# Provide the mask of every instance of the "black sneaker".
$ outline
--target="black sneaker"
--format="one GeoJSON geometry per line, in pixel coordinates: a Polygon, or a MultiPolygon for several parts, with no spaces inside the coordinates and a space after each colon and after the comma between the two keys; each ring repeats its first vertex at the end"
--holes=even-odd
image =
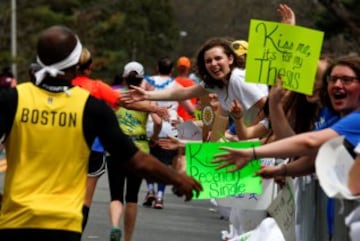
{"type": "Polygon", "coordinates": [[[154,208],[157,209],[163,209],[164,207],[163,202],[163,198],[158,197],[158,199],[157,197],[154,204],[154,208]]]}
{"type": "Polygon", "coordinates": [[[152,192],[149,192],[147,193],[143,203],[143,206],[147,207],[151,207],[152,206],[154,201],[155,201],[155,194],[152,190],[152,192]]]}

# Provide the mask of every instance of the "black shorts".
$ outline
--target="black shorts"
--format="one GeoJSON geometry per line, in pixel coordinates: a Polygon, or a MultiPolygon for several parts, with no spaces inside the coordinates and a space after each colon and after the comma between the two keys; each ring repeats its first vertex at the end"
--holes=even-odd
{"type": "Polygon", "coordinates": [[[106,167],[106,160],[105,158],[106,154],[102,152],[91,151],[90,158],[89,156],[89,161],[88,176],[91,177],[99,177],[103,174],[105,173],[106,167]]]}
{"type": "Polygon", "coordinates": [[[167,165],[172,165],[173,160],[176,155],[177,157],[178,151],[176,150],[168,150],[164,149],[157,145],[153,147],[150,147],[150,154],[151,154],[161,161],[163,163],[167,165]]]}
{"type": "Polygon", "coordinates": [[[81,240],[81,233],[69,231],[60,230],[56,230],[48,229],[50,230],[42,229],[0,229],[0,240],[3,241],[15,241],[19,240],[34,241],[79,241],[81,240]]]}

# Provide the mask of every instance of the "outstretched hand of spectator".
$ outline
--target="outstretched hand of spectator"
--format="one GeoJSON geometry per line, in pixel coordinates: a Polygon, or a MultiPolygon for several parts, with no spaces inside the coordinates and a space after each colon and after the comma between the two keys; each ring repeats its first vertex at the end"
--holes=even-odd
{"type": "Polygon", "coordinates": [[[161,148],[168,150],[176,150],[181,147],[184,147],[184,143],[183,143],[178,139],[176,137],[168,136],[168,138],[163,139],[159,139],[158,143],[161,148]]]}
{"type": "Polygon", "coordinates": [[[263,166],[259,171],[255,173],[255,176],[262,176],[260,177],[268,179],[273,178],[278,176],[282,176],[284,173],[283,169],[283,165],[279,165],[275,166],[263,166]]]}
{"type": "Polygon", "coordinates": [[[128,90],[121,93],[121,95],[120,100],[125,103],[128,104],[138,101],[146,100],[148,98],[147,91],[144,89],[140,87],[131,85],[131,89],[128,90]]]}
{"type": "Polygon", "coordinates": [[[263,166],[259,171],[255,173],[255,176],[260,176],[263,178],[267,179],[274,178],[274,181],[281,187],[283,187],[285,185],[286,179],[286,167],[283,163],[282,165],[272,166],[263,166]]]}
{"type": "Polygon", "coordinates": [[[164,107],[156,106],[156,109],[154,113],[156,113],[161,119],[165,121],[169,121],[170,120],[170,116],[168,111],[169,107],[164,107]]]}
{"type": "Polygon", "coordinates": [[[228,172],[234,172],[244,167],[247,163],[253,159],[252,155],[253,154],[249,155],[249,150],[247,149],[240,149],[232,148],[224,146],[218,149],[223,150],[227,151],[227,152],[214,155],[214,160],[213,158],[212,163],[216,163],[220,164],[216,167],[217,170],[233,165],[236,166],[228,170],[228,172]]]}

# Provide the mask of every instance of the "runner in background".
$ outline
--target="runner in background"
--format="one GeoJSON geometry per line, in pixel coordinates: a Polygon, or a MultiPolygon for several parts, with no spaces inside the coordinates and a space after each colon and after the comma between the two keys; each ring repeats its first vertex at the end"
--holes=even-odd
{"type": "MultiPolygon", "coordinates": [[[[181,85],[181,86],[186,87],[192,86],[196,84],[194,80],[190,78],[189,77],[190,72],[191,68],[191,62],[189,58],[184,56],[181,56],[177,61],[177,69],[178,75],[175,77],[175,81],[181,85]]],[[[189,114],[187,110],[185,110],[183,106],[179,105],[178,109],[177,110],[178,114],[184,121],[193,120],[194,120],[194,116],[189,114]]],[[[196,108],[197,98],[192,98],[190,99],[192,106],[193,104],[193,108],[196,108]]]]}
{"type": "MultiPolygon", "coordinates": [[[[132,235],[134,231],[136,223],[138,204],[138,194],[141,186],[142,178],[129,171],[117,160],[115,160],[109,155],[107,158],[108,173],[111,202],[109,206],[110,218],[112,226],[110,237],[110,241],[120,241],[121,239],[122,233],[119,225],[121,217],[124,216],[124,241],[131,241],[132,235]]],[[[142,111],[129,110],[125,108],[121,108],[116,111],[119,124],[124,133],[131,137],[139,149],[146,153],[150,153],[149,144],[149,140],[146,135],[146,125],[149,113],[142,111]]],[[[125,65],[122,77],[123,77],[123,88],[127,88],[131,85],[138,86],[142,84],[144,76],[144,68],[139,62],[130,62],[125,65]]],[[[150,139],[153,143],[157,142],[158,135],[161,129],[161,118],[152,112],[151,116],[154,122],[154,127],[153,134],[150,139]]],[[[144,102],[151,104],[148,100],[144,102]]],[[[116,85],[115,89],[120,90],[116,85]]]]}
{"type": "MultiPolygon", "coordinates": [[[[74,86],[78,86],[89,91],[91,95],[99,99],[103,100],[114,109],[118,109],[120,104],[119,100],[121,93],[115,90],[103,81],[91,79],[90,76],[92,72],[92,64],[93,60],[90,52],[87,48],[83,48],[80,58],[78,68],[78,76],[71,81],[74,86]]],[[[97,182],[101,175],[105,173],[105,150],[97,137],[92,145],[92,149],[89,160],[89,168],[88,173],[87,190],[83,210],[84,219],[83,220],[83,229],[85,229],[93,196],[94,194],[97,182]]],[[[166,118],[167,113],[167,109],[149,105],[149,104],[138,103],[136,104],[127,105],[127,108],[138,109],[146,111],[153,111],[166,118]]]]}

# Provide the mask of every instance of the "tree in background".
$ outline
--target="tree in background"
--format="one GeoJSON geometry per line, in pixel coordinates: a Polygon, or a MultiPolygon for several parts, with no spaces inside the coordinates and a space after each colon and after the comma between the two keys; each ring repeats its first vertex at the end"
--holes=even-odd
{"type": "Polygon", "coordinates": [[[126,50],[128,60],[136,60],[144,64],[148,72],[153,72],[158,60],[159,59],[164,56],[174,56],[174,51],[178,42],[179,36],[179,31],[175,24],[175,18],[173,9],[170,1],[166,0],[123,0],[120,8],[125,12],[125,16],[124,23],[121,29],[122,34],[119,38],[119,41],[126,50]]]}
{"type": "Polygon", "coordinates": [[[318,0],[323,5],[323,9],[320,13],[315,20],[315,26],[325,32],[326,42],[324,48],[332,53],[338,54],[357,53],[360,46],[360,27],[358,23],[360,22],[360,6],[358,0],[318,0]]]}
{"type": "Polygon", "coordinates": [[[169,1],[165,0],[125,0],[121,1],[105,0],[34,0],[30,1],[17,1],[17,60],[11,60],[10,47],[10,26],[11,14],[10,1],[0,1],[0,28],[3,34],[0,35],[0,66],[10,66],[12,61],[16,61],[18,68],[18,78],[20,82],[28,80],[27,71],[29,64],[35,61],[36,40],[41,30],[56,24],[68,26],[78,33],[83,43],[90,49],[94,56],[94,65],[96,69],[94,76],[110,81],[114,75],[119,73],[126,62],[135,59],[143,63],[150,71],[150,67],[155,66],[156,60],[165,55],[171,55],[171,51],[175,48],[178,38],[178,32],[174,23],[173,10],[169,1]]]}
{"type": "MultiPolygon", "coordinates": [[[[157,60],[164,55],[168,55],[174,59],[181,55],[194,56],[197,49],[206,39],[216,36],[227,36],[239,39],[246,39],[248,34],[248,28],[251,18],[273,21],[280,21],[276,9],[283,0],[241,0],[123,0],[119,1],[109,0],[39,0],[25,1],[17,0],[17,58],[12,61],[10,52],[10,25],[11,17],[10,0],[1,0],[0,5],[0,67],[9,66],[15,60],[18,66],[18,80],[22,82],[28,79],[27,70],[30,63],[35,61],[35,45],[39,32],[51,25],[58,24],[65,25],[75,30],[94,56],[95,76],[110,82],[116,74],[120,73],[124,64],[132,59],[143,63],[149,73],[153,72],[157,60]],[[180,31],[188,33],[180,39],[180,31]]],[[[296,13],[297,24],[306,27],[318,29],[325,32],[325,38],[324,51],[337,54],[344,54],[358,50],[360,46],[360,28],[357,24],[360,19],[360,6],[356,0],[314,0],[310,1],[292,0],[290,4],[296,13]]]]}

